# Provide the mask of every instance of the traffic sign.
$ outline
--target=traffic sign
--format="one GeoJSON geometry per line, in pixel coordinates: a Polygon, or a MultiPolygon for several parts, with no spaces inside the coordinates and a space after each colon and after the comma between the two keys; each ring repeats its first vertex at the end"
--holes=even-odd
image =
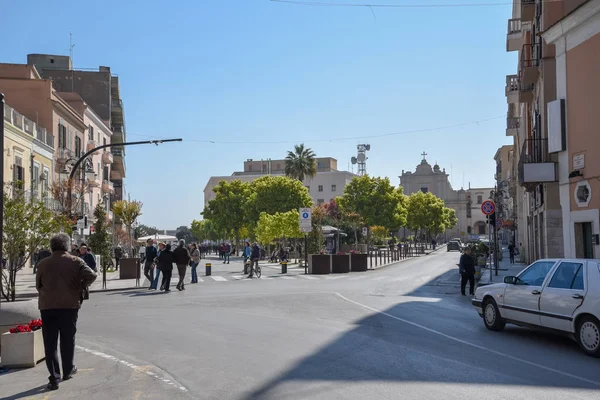
{"type": "Polygon", "coordinates": [[[482,203],[481,208],[482,212],[486,215],[489,215],[494,214],[496,208],[495,203],[491,200],[487,200],[482,203]]]}
{"type": "Polygon", "coordinates": [[[311,208],[300,208],[299,211],[299,216],[300,230],[303,232],[310,232],[312,229],[312,212],[311,208]]]}

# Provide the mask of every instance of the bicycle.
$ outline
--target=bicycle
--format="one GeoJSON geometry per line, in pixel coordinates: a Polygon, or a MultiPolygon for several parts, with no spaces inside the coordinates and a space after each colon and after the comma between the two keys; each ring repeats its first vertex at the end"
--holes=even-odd
{"type": "Polygon", "coordinates": [[[258,260],[253,260],[250,266],[250,272],[251,274],[254,273],[258,279],[259,278],[261,277],[261,268],[259,265],[258,260]]]}

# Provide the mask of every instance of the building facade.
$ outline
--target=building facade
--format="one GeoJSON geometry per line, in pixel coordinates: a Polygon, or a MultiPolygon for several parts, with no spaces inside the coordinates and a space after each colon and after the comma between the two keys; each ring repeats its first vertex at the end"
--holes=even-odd
{"type": "MultiPolygon", "coordinates": [[[[337,171],[337,161],[333,158],[327,157],[314,159],[317,163],[317,173],[313,178],[307,179],[303,182],[315,204],[321,204],[326,203],[335,198],[342,195],[345,187],[356,175],[346,171],[337,171]]],[[[244,171],[235,172],[229,176],[219,176],[211,177],[204,189],[204,205],[207,206],[209,201],[215,198],[215,194],[212,189],[222,181],[240,180],[243,182],[249,182],[267,175],[284,176],[285,160],[269,160],[271,159],[257,161],[250,159],[244,162],[244,171]]]]}
{"type": "Polygon", "coordinates": [[[600,230],[600,163],[596,153],[600,150],[600,136],[597,132],[600,121],[600,77],[598,73],[600,62],[600,0],[574,2],[558,14],[560,18],[552,21],[545,28],[542,35],[545,42],[555,47],[556,71],[555,76],[556,100],[548,105],[549,130],[548,134],[549,150],[557,155],[558,161],[559,198],[562,209],[563,229],[563,252],[566,257],[589,258],[600,258],[599,236],[600,230]]]}
{"type": "Polygon", "coordinates": [[[455,210],[458,221],[457,225],[445,232],[447,239],[456,238],[466,240],[483,235],[487,235],[489,231],[485,216],[481,210],[481,203],[490,198],[493,188],[474,188],[454,190],[449,181],[449,176],[445,169],[441,169],[436,163],[433,167],[424,158],[416,168],[414,172],[402,170],[402,174],[399,178],[404,194],[408,195],[419,192],[430,192],[444,201],[445,206],[455,210]]]}
{"type": "Polygon", "coordinates": [[[499,148],[494,157],[496,164],[496,172],[495,177],[497,194],[494,197],[496,205],[496,215],[498,219],[499,234],[498,235],[502,244],[507,245],[510,243],[514,243],[518,244],[518,237],[516,234],[516,206],[514,203],[513,189],[510,185],[516,185],[514,169],[514,145],[506,145],[499,148]]]}
{"type": "MultiPolygon", "coordinates": [[[[519,184],[512,192],[517,216],[517,237],[525,249],[526,262],[546,257],[561,257],[574,254],[574,228],[586,236],[593,236],[594,227],[582,222],[571,230],[570,208],[577,203],[571,192],[569,173],[566,173],[569,155],[565,125],[572,122],[571,118],[561,116],[570,114],[573,110],[566,108],[568,49],[575,50],[572,54],[572,71],[588,73],[583,64],[593,69],[595,54],[586,50],[585,54],[577,48],[585,42],[583,49],[594,47],[594,7],[598,6],[596,0],[573,0],[557,2],[550,2],[539,0],[514,0],[512,17],[508,22],[506,50],[518,52],[517,74],[506,76],[506,87],[505,92],[508,104],[507,135],[514,138],[514,154],[519,184]],[[559,33],[559,29],[565,29],[571,33],[559,33]]],[[[593,83],[582,75],[572,75],[570,81],[582,91],[584,100],[578,100],[586,107],[590,107],[591,86],[581,87],[593,83]]],[[[594,112],[587,108],[585,120],[586,126],[594,112]]],[[[588,133],[586,140],[594,136],[588,133]]]]}

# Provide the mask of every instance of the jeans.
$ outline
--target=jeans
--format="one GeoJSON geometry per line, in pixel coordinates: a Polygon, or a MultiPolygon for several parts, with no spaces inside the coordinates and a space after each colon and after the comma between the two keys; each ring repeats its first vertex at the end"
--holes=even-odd
{"type": "Polygon", "coordinates": [[[230,253],[229,252],[225,252],[223,258],[224,259],[223,263],[229,263],[230,255],[230,253]]]}
{"type": "Polygon", "coordinates": [[[151,288],[156,289],[158,288],[158,286],[160,274],[161,271],[157,268],[156,270],[156,274],[153,281],[152,280],[151,288]]]}
{"type": "Polygon", "coordinates": [[[55,381],[61,377],[57,349],[58,342],[60,337],[60,351],[64,377],[71,373],[74,366],[75,340],[76,327],[78,316],[78,309],[51,309],[49,310],[41,310],[42,327],[42,331],[45,350],[45,359],[48,370],[50,374],[49,380],[55,381]]]}
{"type": "Polygon", "coordinates": [[[154,276],[153,278],[154,271],[153,273],[152,263],[145,263],[144,268],[144,275],[148,280],[150,283],[151,287],[153,286],[154,276]]]}
{"type": "Polygon", "coordinates": [[[191,268],[191,272],[192,276],[191,279],[191,283],[198,283],[197,267],[199,264],[199,262],[192,262],[191,268]]]}
{"type": "Polygon", "coordinates": [[[179,288],[183,289],[184,287],[184,282],[187,266],[188,265],[183,264],[179,264],[181,265],[177,265],[178,272],[179,278],[178,285],[177,283],[177,288],[179,288]]]}

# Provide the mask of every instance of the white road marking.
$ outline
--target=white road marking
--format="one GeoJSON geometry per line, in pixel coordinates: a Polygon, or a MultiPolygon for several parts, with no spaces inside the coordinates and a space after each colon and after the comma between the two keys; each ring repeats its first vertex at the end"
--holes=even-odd
{"type": "MultiPolygon", "coordinates": [[[[173,386],[175,386],[175,383],[168,379],[160,376],[154,372],[150,371],[147,371],[145,367],[138,366],[127,361],[108,354],[87,348],[77,345],[76,346],[77,349],[90,354],[101,357],[105,359],[113,361],[124,365],[138,372],[147,374],[149,376],[157,380],[173,386]]],[[[177,388],[183,392],[187,392],[187,388],[177,383],[177,388]]]]}
{"type": "Polygon", "coordinates": [[[245,276],[243,275],[235,275],[231,277],[235,279],[237,280],[240,280],[245,278],[245,276]]]}
{"type": "Polygon", "coordinates": [[[281,276],[280,279],[289,280],[294,280],[297,278],[290,276],[281,276]]]}
{"type": "Polygon", "coordinates": [[[335,294],[344,300],[371,311],[384,315],[388,317],[421,329],[459,343],[500,356],[548,371],[600,387],[600,382],[597,382],[583,378],[582,377],[536,363],[498,351],[490,349],[480,345],[466,341],[425,326],[419,324],[403,318],[398,317],[350,299],[336,292],[335,294]]]}
{"type": "Polygon", "coordinates": [[[226,282],[227,280],[227,279],[221,276],[211,276],[211,278],[215,281],[222,282],[226,282]]]}
{"type": "Polygon", "coordinates": [[[313,280],[318,280],[319,278],[309,275],[297,275],[300,277],[304,279],[313,280]]]}

